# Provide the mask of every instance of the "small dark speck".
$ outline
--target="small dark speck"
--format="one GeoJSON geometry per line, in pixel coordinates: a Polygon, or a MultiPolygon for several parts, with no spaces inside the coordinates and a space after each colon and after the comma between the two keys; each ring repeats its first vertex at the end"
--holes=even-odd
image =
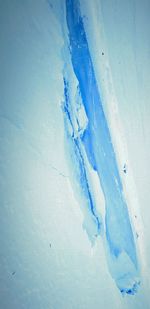
{"type": "Polygon", "coordinates": [[[16,272],[14,272],[16,271],[12,272],[12,275],[15,275],[16,272]]]}
{"type": "Polygon", "coordinates": [[[139,236],[139,234],[137,232],[136,235],[137,239],[139,236]]]}
{"type": "Polygon", "coordinates": [[[104,55],[104,52],[102,52],[102,55],[104,55]]]}
{"type": "Polygon", "coordinates": [[[137,218],[136,214],[135,217],[136,218],[137,218]]]}
{"type": "Polygon", "coordinates": [[[51,242],[49,245],[50,249],[51,247],[51,242]]]}
{"type": "Polygon", "coordinates": [[[128,291],[127,289],[127,294],[132,294],[133,293],[131,289],[129,289],[128,291]]]}
{"type": "Polygon", "coordinates": [[[123,172],[126,173],[127,173],[127,168],[125,163],[123,167],[123,172]]]}

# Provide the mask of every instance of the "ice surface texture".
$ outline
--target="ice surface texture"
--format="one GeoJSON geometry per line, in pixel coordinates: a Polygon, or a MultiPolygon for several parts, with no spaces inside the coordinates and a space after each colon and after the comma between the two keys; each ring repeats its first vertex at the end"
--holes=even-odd
{"type": "Polygon", "coordinates": [[[110,272],[118,287],[122,293],[133,294],[135,293],[140,282],[138,265],[135,241],[134,238],[122,184],[118,169],[116,157],[111,138],[110,132],[104,112],[99,92],[89,49],[82,16],[81,17],[79,2],[75,0],[66,0],[66,17],[70,46],[70,53],[73,70],[75,77],[69,78],[70,73],[67,74],[67,64],[64,70],[64,104],[63,108],[65,120],[67,136],[73,163],[76,170],[76,175],[80,184],[80,189],[85,197],[84,213],[86,213],[87,223],[85,223],[87,232],[92,241],[99,234],[101,227],[101,218],[96,209],[95,201],[91,184],[89,170],[89,165],[97,174],[99,178],[99,185],[101,186],[105,200],[105,219],[104,228],[105,232],[103,236],[108,265],[110,272]],[[76,87],[76,95],[74,99],[72,94],[75,87],[76,87]],[[72,82],[73,78],[77,79],[77,86],[72,82]]]}

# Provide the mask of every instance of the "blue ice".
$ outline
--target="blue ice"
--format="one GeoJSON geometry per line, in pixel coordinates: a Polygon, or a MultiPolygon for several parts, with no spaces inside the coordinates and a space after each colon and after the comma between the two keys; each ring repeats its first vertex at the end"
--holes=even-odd
{"type": "Polygon", "coordinates": [[[104,242],[107,260],[110,273],[122,294],[135,294],[140,283],[139,274],[139,268],[134,237],[127,208],[127,204],[124,196],[122,183],[120,177],[115,154],[106,118],[104,113],[91,58],[83,22],[80,12],[79,2],[76,0],[66,0],[66,17],[70,46],[70,53],[73,70],[78,82],[78,91],[87,119],[86,127],[76,136],[76,131],[74,119],[77,112],[77,107],[72,106],[79,103],[77,101],[73,101],[69,95],[71,85],[71,81],[64,78],[64,94],[65,99],[63,111],[71,129],[67,131],[68,138],[72,141],[76,163],[78,167],[78,178],[81,187],[86,197],[89,213],[93,218],[98,235],[101,227],[101,223],[94,204],[94,198],[90,190],[92,190],[89,181],[87,167],[85,161],[85,156],[84,151],[93,170],[97,172],[105,200],[105,229],[104,242]]]}

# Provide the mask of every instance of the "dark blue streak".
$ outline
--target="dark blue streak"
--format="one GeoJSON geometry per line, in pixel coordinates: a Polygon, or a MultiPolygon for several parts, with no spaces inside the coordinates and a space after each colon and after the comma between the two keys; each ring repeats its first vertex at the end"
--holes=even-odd
{"type": "MultiPolygon", "coordinates": [[[[138,276],[138,267],[135,244],[126,203],[123,193],[122,183],[119,175],[117,163],[106,118],[103,109],[99,93],[89,49],[88,44],[80,11],[79,2],[76,0],[66,0],[66,17],[69,34],[71,59],[74,72],[78,81],[80,93],[84,107],[88,120],[88,125],[81,138],[81,142],[84,147],[89,161],[93,169],[97,171],[105,199],[106,211],[105,223],[106,231],[106,237],[108,249],[108,264],[112,275],[122,293],[134,294],[139,283],[138,276]]],[[[83,178],[83,186],[86,182],[86,192],[90,202],[92,215],[95,215],[87,179],[86,176],[86,169],[81,151],[80,143],[73,136],[75,148],[80,164],[81,174],[83,178]]],[[[67,86],[65,82],[65,102],[64,110],[69,120],[73,131],[73,125],[71,121],[71,116],[69,112],[69,104],[73,104],[69,100],[67,94],[67,86]]]]}

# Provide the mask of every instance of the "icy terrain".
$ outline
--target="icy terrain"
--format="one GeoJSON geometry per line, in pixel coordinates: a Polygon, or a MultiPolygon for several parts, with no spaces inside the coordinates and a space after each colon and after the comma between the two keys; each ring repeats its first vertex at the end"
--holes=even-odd
{"type": "MultiPolygon", "coordinates": [[[[28,1],[9,0],[0,2],[0,15],[1,21],[0,40],[1,44],[0,53],[0,145],[0,235],[1,239],[0,262],[0,309],[59,309],[118,308],[122,309],[143,308],[150,308],[149,294],[150,282],[150,260],[149,227],[150,215],[149,206],[150,200],[149,196],[150,120],[149,94],[150,73],[149,66],[150,40],[149,0],[121,1],[108,0],[80,1],[81,13],[98,89],[110,131],[119,171],[125,194],[140,267],[140,285],[136,294],[122,296],[108,267],[103,241],[105,231],[102,222],[105,215],[105,203],[103,193],[98,185],[98,179],[90,165],[88,178],[93,180],[95,186],[92,191],[97,206],[100,199],[102,204],[97,209],[93,208],[93,216],[98,219],[98,229],[95,234],[95,225],[92,225],[89,212],[82,209],[81,200],[74,192],[70,173],[70,165],[66,147],[65,128],[62,104],[64,100],[64,81],[67,77],[69,82],[74,83],[73,71],[65,70],[65,57],[67,48],[65,38],[69,38],[66,17],[66,2],[61,0],[49,1],[44,0],[28,1]],[[91,245],[90,237],[93,233],[97,237],[91,245]]],[[[88,123],[83,109],[78,118],[82,134],[88,123]]],[[[79,100],[80,93],[76,92],[74,97],[79,100]]],[[[135,247],[130,238],[130,249],[135,247]]],[[[66,66],[71,65],[69,57],[66,66]]],[[[76,191],[81,190],[76,183],[76,191]]]]}

